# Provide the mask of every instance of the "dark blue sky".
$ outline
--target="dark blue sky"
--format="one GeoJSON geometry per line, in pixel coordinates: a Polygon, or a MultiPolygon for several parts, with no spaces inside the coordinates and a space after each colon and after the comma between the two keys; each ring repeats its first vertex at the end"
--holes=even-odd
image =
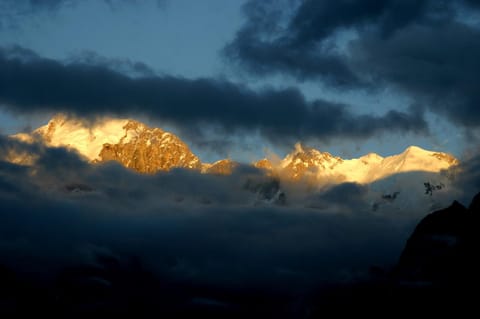
{"type": "Polygon", "coordinates": [[[396,153],[413,144],[430,149],[451,152],[460,157],[472,147],[470,143],[478,131],[476,105],[480,98],[475,87],[479,82],[477,54],[480,50],[478,5],[476,1],[355,1],[335,4],[329,1],[233,1],[143,0],[131,1],[3,0],[0,5],[0,67],[4,76],[0,81],[0,122],[2,133],[10,133],[44,124],[54,112],[65,111],[88,117],[106,114],[135,117],[178,133],[203,160],[211,161],[227,156],[245,161],[259,159],[267,149],[283,156],[298,139],[322,150],[346,157],[358,156],[368,152],[375,152],[385,155],[396,153]],[[77,71],[87,76],[104,81],[82,89],[77,71]],[[21,60],[22,70],[11,66],[21,60]],[[127,97],[121,93],[131,90],[127,97]]]}

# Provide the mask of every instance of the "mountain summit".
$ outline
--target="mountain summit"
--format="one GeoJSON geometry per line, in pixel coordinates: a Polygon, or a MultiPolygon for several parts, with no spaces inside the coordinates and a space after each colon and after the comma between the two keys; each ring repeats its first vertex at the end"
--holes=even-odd
{"type": "Polygon", "coordinates": [[[97,121],[91,125],[76,119],[70,119],[62,115],[56,115],[46,125],[37,129],[30,135],[20,134],[16,136],[24,141],[39,136],[48,146],[60,146],[70,148],[75,150],[93,163],[99,163],[114,160],[119,162],[126,167],[142,173],[154,173],[160,170],[169,170],[176,167],[192,169],[201,169],[201,163],[199,159],[180,138],[159,128],[152,128],[140,122],[129,119],[105,119],[97,121]]]}

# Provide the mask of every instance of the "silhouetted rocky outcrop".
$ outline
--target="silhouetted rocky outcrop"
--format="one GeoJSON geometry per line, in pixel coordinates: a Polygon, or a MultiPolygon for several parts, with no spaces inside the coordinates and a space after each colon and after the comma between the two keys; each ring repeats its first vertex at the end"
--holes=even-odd
{"type": "Polygon", "coordinates": [[[468,208],[455,201],[449,207],[430,214],[420,222],[409,239],[396,267],[395,274],[399,279],[412,284],[422,283],[426,285],[467,285],[479,279],[480,264],[478,260],[480,253],[480,247],[478,238],[478,219],[480,204],[480,194],[477,194],[468,208]]]}
{"type": "Polygon", "coordinates": [[[474,198],[468,208],[455,201],[447,208],[431,213],[420,222],[408,240],[397,264],[391,273],[376,269],[364,280],[334,286],[321,292],[313,298],[310,318],[324,318],[328,313],[337,316],[350,316],[353,310],[357,316],[378,317],[425,315],[430,317],[443,316],[463,317],[478,312],[478,297],[476,292],[480,281],[480,264],[479,260],[480,248],[479,234],[480,192],[474,198]]]}

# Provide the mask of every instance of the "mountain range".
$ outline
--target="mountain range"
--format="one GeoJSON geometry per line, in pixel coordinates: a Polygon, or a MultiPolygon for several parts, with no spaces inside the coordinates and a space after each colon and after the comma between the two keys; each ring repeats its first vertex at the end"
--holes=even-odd
{"type": "MultiPolygon", "coordinates": [[[[174,134],[158,128],[153,128],[136,120],[126,119],[106,118],[89,123],[60,114],[55,116],[45,125],[36,129],[32,132],[13,135],[14,138],[24,141],[40,140],[50,147],[66,147],[75,151],[91,163],[101,163],[113,160],[132,170],[142,173],[152,173],[179,168],[191,169],[210,174],[229,174],[240,164],[230,159],[222,159],[213,163],[204,163],[190,149],[187,144],[174,134]]],[[[292,181],[307,181],[337,184],[347,182],[363,184],[371,183],[395,174],[416,171],[437,173],[459,163],[457,159],[448,153],[429,151],[412,145],[399,154],[385,157],[372,153],[353,159],[346,159],[297,143],[292,151],[281,160],[265,158],[250,164],[273,176],[292,181]]]]}

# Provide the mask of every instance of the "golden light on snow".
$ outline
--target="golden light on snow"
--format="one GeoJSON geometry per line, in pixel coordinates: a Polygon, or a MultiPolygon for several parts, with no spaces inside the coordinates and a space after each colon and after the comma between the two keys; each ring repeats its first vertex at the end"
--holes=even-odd
{"type": "MultiPolygon", "coordinates": [[[[199,159],[180,138],[159,128],[151,128],[144,124],[134,120],[105,118],[89,126],[84,122],[59,115],[53,118],[48,124],[37,129],[31,134],[16,134],[15,138],[26,142],[41,138],[48,146],[64,146],[75,150],[93,163],[111,160],[115,160],[130,168],[139,172],[148,173],[180,167],[198,170],[203,173],[228,174],[239,164],[229,159],[220,160],[212,164],[202,163],[199,159]]],[[[395,174],[418,171],[436,173],[458,164],[458,160],[446,153],[428,151],[416,146],[410,146],[400,154],[384,157],[374,153],[351,159],[344,159],[297,143],[291,153],[281,160],[271,161],[265,158],[253,163],[254,166],[286,180],[295,181],[307,181],[323,184],[335,184],[345,182],[368,184],[395,174]]]]}

